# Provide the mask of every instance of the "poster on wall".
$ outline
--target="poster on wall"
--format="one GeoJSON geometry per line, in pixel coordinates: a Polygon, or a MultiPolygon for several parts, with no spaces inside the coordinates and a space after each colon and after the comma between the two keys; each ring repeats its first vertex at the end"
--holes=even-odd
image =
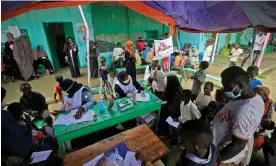
{"type": "Polygon", "coordinates": [[[162,40],[154,40],[155,51],[157,59],[162,59],[166,57],[171,55],[173,52],[173,46],[172,37],[169,37],[169,38],[162,40]]]}
{"type": "MultiPolygon", "coordinates": [[[[78,36],[79,44],[81,45],[85,45],[86,43],[85,39],[86,40],[85,34],[86,36],[85,32],[86,34],[86,29],[84,23],[76,23],[77,30],[78,32],[78,36]]],[[[92,28],[89,28],[89,40],[94,40],[92,28]]]]}
{"type": "Polygon", "coordinates": [[[21,36],[20,30],[19,30],[18,26],[8,26],[9,32],[11,32],[15,38],[17,38],[21,36]]]}

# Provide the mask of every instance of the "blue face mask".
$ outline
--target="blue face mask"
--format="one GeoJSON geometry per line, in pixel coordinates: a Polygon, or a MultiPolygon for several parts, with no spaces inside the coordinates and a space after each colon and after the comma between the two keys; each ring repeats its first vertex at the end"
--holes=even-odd
{"type": "Polygon", "coordinates": [[[229,98],[236,99],[241,96],[241,92],[240,90],[239,94],[235,95],[233,92],[237,86],[237,84],[234,89],[230,92],[225,92],[225,93],[229,98]]]}

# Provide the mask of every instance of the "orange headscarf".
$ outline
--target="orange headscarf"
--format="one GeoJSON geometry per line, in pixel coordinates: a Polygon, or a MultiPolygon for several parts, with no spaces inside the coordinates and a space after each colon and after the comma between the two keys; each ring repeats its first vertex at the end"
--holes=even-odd
{"type": "Polygon", "coordinates": [[[126,49],[125,47],[126,51],[127,51],[133,56],[135,56],[135,52],[133,48],[130,48],[133,46],[133,42],[131,41],[126,41],[125,45],[126,49]]]}

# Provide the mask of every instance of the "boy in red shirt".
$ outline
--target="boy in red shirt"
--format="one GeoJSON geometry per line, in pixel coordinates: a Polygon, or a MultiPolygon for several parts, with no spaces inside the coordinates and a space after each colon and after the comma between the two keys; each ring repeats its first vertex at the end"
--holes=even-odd
{"type": "Polygon", "coordinates": [[[56,82],[57,82],[54,86],[54,96],[55,102],[61,101],[63,96],[62,91],[62,90],[59,85],[62,80],[63,80],[63,76],[61,75],[57,75],[55,78],[56,82]]]}

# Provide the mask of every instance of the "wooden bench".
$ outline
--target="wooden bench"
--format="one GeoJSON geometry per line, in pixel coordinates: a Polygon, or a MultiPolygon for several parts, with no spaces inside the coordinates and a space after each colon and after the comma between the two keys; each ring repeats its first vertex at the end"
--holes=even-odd
{"type": "Polygon", "coordinates": [[[63,160],[65,166],[80,166],[88,162],[96,157],[101,154],[111,149],[119,143],[124,142],[129,149],[133,152],[140,152],[140,157],[142,161],[149,161],[153,163],[163,157],[169,157],[169,150],[166,146],[151,130],[148,126],[144,124],[111,137],[103,140],[79,150],[64,156],[63,160]]]}

